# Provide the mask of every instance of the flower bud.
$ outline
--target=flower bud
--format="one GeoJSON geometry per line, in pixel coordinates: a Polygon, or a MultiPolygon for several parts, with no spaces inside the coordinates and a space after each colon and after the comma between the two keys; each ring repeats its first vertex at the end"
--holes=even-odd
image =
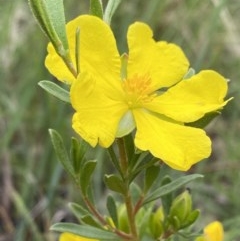
{"type": "MultiPolygon", "coordinates": [[[[187,219],[189,218],[192,219],[192,199],[190,194],[187,190],[175,198],[171,206],[169,216],[169,221],[174,230],[178,230],[187,226],[185,225],[193,222],[187,219]]],[[[194,218],[194,222],[198,216],[199,215],[195,215],[194,218]]],[[[198,212],[196,213],[194,209],[194,213],[198,214],[198,212]]]]}
{"type": "Polygon", "coordinates": [[[163,221],[164,223],[164,215],[162,206],[159,208],[158,208],[156,212],[151,215],[149,224],[150,228],[150,231],[152,235],[155,239],[159,238],[162,234],[164,230],[163,221]]]}

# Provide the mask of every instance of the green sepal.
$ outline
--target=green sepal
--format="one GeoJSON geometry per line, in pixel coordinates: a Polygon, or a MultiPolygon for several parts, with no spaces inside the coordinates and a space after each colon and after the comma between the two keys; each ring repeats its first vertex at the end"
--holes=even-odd
{"type": "Polygon", "coordinates": [[[193,68],[189,68],[188,72],[187,72],[183,78],[184,79],[188,79],[195,75],[195,70],[193,68]]]}
{"type": "Polygon", "coordinates": [[[119,220],[118,221],[119,225],[119,229],[124,232],[129,233],[130,229],[128,217],[126,209],[126,206],[123,204],[122,204],[118,206],[118,216],[119,220]]]}
{"type": "Polygon", "coordinates": [[[158,165],[154,165],[149,167],[148,167],[145,172],[144,189],[144,193],[148,193],[147,192],[152,186],[152,185],[158,176],[160,172],[160,166],[158,165]]]}
{"type": "Polygon", "coordinates": [[[52,226],[51,226],[50,230],[59,232],[64,233],[62,232],[67,232],[72,233],[76,235],[92,239],[95,239],[103,241],[118,241],[120,240],[118,236],[116,234],[106,230],[100,229],[87,225],[80,225],[72,223],[57,223],[52,226]]]}
{"type": "Polygon", "coordinates": [[[126,189],[123,182],[119,176],[111,174],[112,175],[105,175],[104,179],[105,183],[109,189],[118,193],[120,193],[124,195],[126,193],[126,189]]]}
{"type": "Polygon", "coordinates": [[[88,161],[84,163],[83,167],[81,168],[80,177],[80,186],[83,194],[85,195],[87,194],[87,190],[90,184],[90,180],[97,163],[96,160],[91,160],[93,161],[88,161]]]}
{"type": "Polygon", "coordinates": [[[197,209],[196,209],[192,211],[187,218],[185,222],[181,227],[181,228],[185,228],[190,226],[191,225],[195,222],[196,222],[196,221],[200,215],[200,211],[197,209]]]}
{"type": "Polygon", "coordinates": [[[106,23],[110,25],[111,24],[111,20],[113,15],[115,12],[121,1],[122,0],[109,0],[105,10],[103,18],[106,23]]]}
{"type": "Polygon", "coordinates": [[[158,188],[154,191],[149,193],[145,198],[143,204],[145,204],[155,200],[178,189],[179,188],[192,181],[199,178],[203,178],[203,175],[197,174],[191,174],[193,175],[184,176],[177,179],[168,184],[165,185],[158,188]]]}
{"type": "Polygon", "coordinates": [[[38,82],[38,85],[46,91],[52,95],[60,100],[65,102],[70,103],[70,96],[69,91],[68,91],[64,89],[58,85],[50,81],[45,80],[41,80],[43,81],[38,82]]]}
{"type": "Polygon", "coordinates": [[[59,133],[55,130],[51,129],[49,129],[49,132],[54,149],[59,161],[60,161],[62,165],[69,175],[74,179],[75,179],[75,176],[73,166],[72,166],[68,155],[63,142],[62,138],[59,133]]]}
{"type": "Polygon", "coordinates": [[[150,219],[152,212],[152,207],[145,209],[144,208],[139,210],[136,216],[136,221],[138,228],[139,232],[139,236],[141,237],[145,235],[147,232],[147,230],[149,226],[150,219]]]}
{"type": "Polygon", "coordinates": [[[90,0],[90,14],[100,18],[101,19],[103,19],[103,12],[102,1],[100,0],[90,0]]]}
{"type": "Polygon", "coordinates": [[[170,209],[169,218],[172,219],[173,217],[177,217],[181,224],[181,225],[185,223],[188,217],[192,211],[192,199],[190,194],[188,190],[185,190],[184,192],[179,195],[173,200],[172,205],[170,209]]]}
{"type": "Polygon", "coordinates": [[[173,226],[174,231],[179,231],[177,230],[181,229],[181,223],[177,216],[176,216],[172,217],[171,221],[169,221],[172,228],[173,226]]]}
{"type": "Polygon", "coordinates": [[[194,122],[186,123],[184,124],[187,126],[189,126],[199,128],[203,128],[207,126],[213,119],[219,115],[220,115],[220,112],[219,111],[215,111],[215,112],[206,113],[202,118],[194,122]]]}
{"type": "Polygon", "coordinates": [[[112,220],[116,228],[118,228],[118,215],[116,203],[114,199],[110,194],[107,198],[107,205],[106,203],[107,209],[112,220]]]}
{"type": "Polygon", "coordinates": [[[155,239],[155,240],[159,237],[161,236],[164,231],[164,212],[162,206],[161,206],[154,212],[152,212],[149,221],[149,228],[152,235],[155,239]]]}

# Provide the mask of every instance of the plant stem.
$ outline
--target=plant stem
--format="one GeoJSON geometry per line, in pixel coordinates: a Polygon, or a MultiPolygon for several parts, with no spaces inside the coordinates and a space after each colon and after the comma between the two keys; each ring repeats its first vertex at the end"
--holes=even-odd
{"type": "Polygon", "coordinates": [[[129,188],[130,183],[130,179],[128,171],[128,160],[125,147],[124,141],[121,137],[120,139],[117,139],[117,143],[119,151],[120,165],[123,176],[123,181],[125,185],[126,191],[124,197],[127,213],[128,218],[128,222],[132,237],[131,241],[137,241],[139,240],[135,221],[135,216],[133,207],[131,194],[129,188]]]}

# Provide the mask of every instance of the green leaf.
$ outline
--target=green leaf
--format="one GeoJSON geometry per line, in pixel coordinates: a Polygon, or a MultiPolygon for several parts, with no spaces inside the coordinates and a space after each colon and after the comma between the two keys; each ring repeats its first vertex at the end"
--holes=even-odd
{"type": "Polygon", "coordinates": [[[160,171],[160,169],[159,165],[155,166],[154,165],[149,167],[148,167],[145,172],[145,178],[144,182],[145,180],[144,187],[144,193],[146,193],[151,187],[154,182],[158,176],[160,171]]]}
{"type": "Polygon", "coordinates": [[[90,215],[83,216],[81,220],[81,222],[87,225],[89,225],[97,228],[101,228],[101,226],[92,215],[88,214],[90,215]]]}
{"type": "Polygon", "coordinates": [[[63,0],[44,0],[46,4],[50,20],[53,25],[56,32],[65,50],[69,49],[68,48],[68,42],[66,34],[66,29],[65,24],[66,26],[64,10],[63,0]]]}
{"type": "Polygon", "coordinates": [[[100,0],[90,0],[90,14],[98,17],[101,19],[103,19],[103,12],[102,1],[100,0]]]}
{"type": "Polygon", "coordinates": [[[96,228],[97,227],[92,227],[88,225],[79,225],[71,223],[57,223],[52,226],[51,226],[50,230],[54,231],[63,232],[67,232],[72,233],[76,235],[88,238],[95,239],[103,241],[116,241],[120,240],[118,236],[114,233],[104,230],[96,228]]]}
{"type": "Polygon", "coordinates": [[[52,43],[57,52],[62,56],[66,55],[68,51],[68,43],[66,35],[65,24],[65,20],[63,4],[63,0],[28,0],[34,16],[39,24],[44,33],[46,34],[52,43]]]}
{"type": "Polygon", "coordinates": [[[112,17],[121,1],[122,0],[109,0],[107,6],[105,10],[104,16],[103,18],[106,23],[110,25],[112,17]]]}
{"type": "Polygon", "coordinates": [[[203,178],[203,175],[197,174],[191,174],[193,175],[184,176],[177,179],[168,184],[165,185],[158,188],[154,191],[153,192],[148,194],[144,200],[143,204],[145,204],[155,200],[176,190],[177,189],[194,180],[199,178],[203,178]]]}
{"type": "Polygon", "coordinates": [[[65,170],[69,173],[72,178],[75,178],[75,176],[73,168],[71,164],[67,153],[62,139],[59,133],[56,131],[52,129],[49,129],[49,132],[54,149],[57,156],[59,160],[63,166],[65,170]]]}
{"type": "Polygon", "coordinates": [[[99,224],[91,213],[80,205],[75,203],[69,203],[69,207],[72,212],[78,220],[81,224],[82,223],[99,228],[101,228],[101,225],[99,224]]]}
{"type": "Polygon", "coordinates": [[[41,0],[28,0],[32,12],[40,26],[43,31],[48,37],[51,41],[55,39],[56,41],[57,39],[57,43],[56,44],[54,40],[53,42],[54,46],[59,44],[60,43],[60,39],[58,38],[57,33],[54,28],[53,25],[50,20],[47,9],[46,2],[47,1],[41,0]]]}
{"type": "Polygon", "coordinates": [[[105,176],[104,180],[106,184],[109,189],[118,193],[120,193],[124,195],[126,193],[126,189],[125,188],[122,180],[117,176],[112,174],[113,175],[105,175],[105,176]]]}
{"type": "Polygon", "coordinates": [[[71,144],[71,148],[70,152],[71,154],[71,158],[76,175],[77,173],[78,175],[81,169],[82,163],[85,162],[85,155],[87,150],[88,144],[83,140],[79,140],[73,137],[72,140],[71,144]]]}
{"type": "Polygon", "coordinates": [[[65,102],[70,103],[70,97],[69,92],[58,85],[50,81],[44,80],[38,83],[39,86],[55,97],[65,102]]]}
{"type": "Polygon", "coordinates": [[[116,204],[114,199],[110,194],[107,199],[107,208],[111,218],[112,218],[112,220],[116,228],[118,228],[118,216],[116,204]]]}
{"type": "MultiPolygon", "coordinates": [[[[161,202],[163,207],[164,213],[167,217],[167,215],[169,212],[173,199],[173,194],[172,192],[170,193],[165,195],[161,197],[161,202]]],[[[161,186],[163,186],[171,183],[172,181],[171,176],[170,178],[167,174],[162,180],[161,182],[161,186]]]]}
{"type": "Polygon", "coordinates": [[[81,189],[84,195],[86,195],[88,187],[89,187],[90,181],[92,174],[95,169],[97,163],[96,160],[91,160],[93,161],[88,161],[85,163],[84,164],[81,170],[80,177],[80,183],[81,189]]]}
{"type": "Polygon", "coordinates": [[[70,209],[77,219],[80,221],[82,218],[83,217],[89,214],[89,211],[81,206],[81,205],[74,203],[70,203],[68,204],[70,209]]]}

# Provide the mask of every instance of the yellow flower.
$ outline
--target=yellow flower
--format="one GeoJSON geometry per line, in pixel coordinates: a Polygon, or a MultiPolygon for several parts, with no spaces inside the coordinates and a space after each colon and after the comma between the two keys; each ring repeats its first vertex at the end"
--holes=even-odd
{"type": "Polygon", "coordinates": [[[99,240],[86,238],[79,236],[75,235],[70,233],[62,233],[60,236],[60,237],[59,241],[97,241],[99,240]]]}
{"type": "Polygon", "coordinates": [[[217,221],[214,221],[207,225],[204,229],[204,235],[200,237],[199,237],[194,241],[223,241],[224,237],[224,232],[223,227],[221,223],[217,221]]]}
{"type": "Polygon", "coordinates": [[[75,42],[75,29],[80,28],[80,62],[79,66],[80,72],[76,81],[74,78],[56,53],[51,45],[47,46],[49,53],[46,59],[46,65],[52,74],[61,80],[67,80],[72,84],[70,93],[72,106],[76,111],[73,117],[73,128],[79,135],[94,147],[99,144],[103,147],[107,148],[113,143],[115,138],[124,136],[136,128],[135,143],[136,147],[143,151],[149,151],[156,157],[162,160],[171,167],[178,170],[187,170],[195,163],[209,156],[211,151],[211,143],[205,132],[198,128],[189,127],[183,124],[198,120],[207,113],[220,109],[228,102],[224,100],[227,90],[227,82],[222,76],[211,70],[202,71],[190,78],[182,80],[189,67],[189,62],[180,48],[174,44],[161,41],[157,42],[153,40],[151,29],[144,23],[136,22],[129,27],[127,35],[129,53],[127,58],[120,57],[114,36],[109,26],[100,19],[94,16],[82,15],[67,24],[67,31],[72,59],[74,60],[75,42]]]}

